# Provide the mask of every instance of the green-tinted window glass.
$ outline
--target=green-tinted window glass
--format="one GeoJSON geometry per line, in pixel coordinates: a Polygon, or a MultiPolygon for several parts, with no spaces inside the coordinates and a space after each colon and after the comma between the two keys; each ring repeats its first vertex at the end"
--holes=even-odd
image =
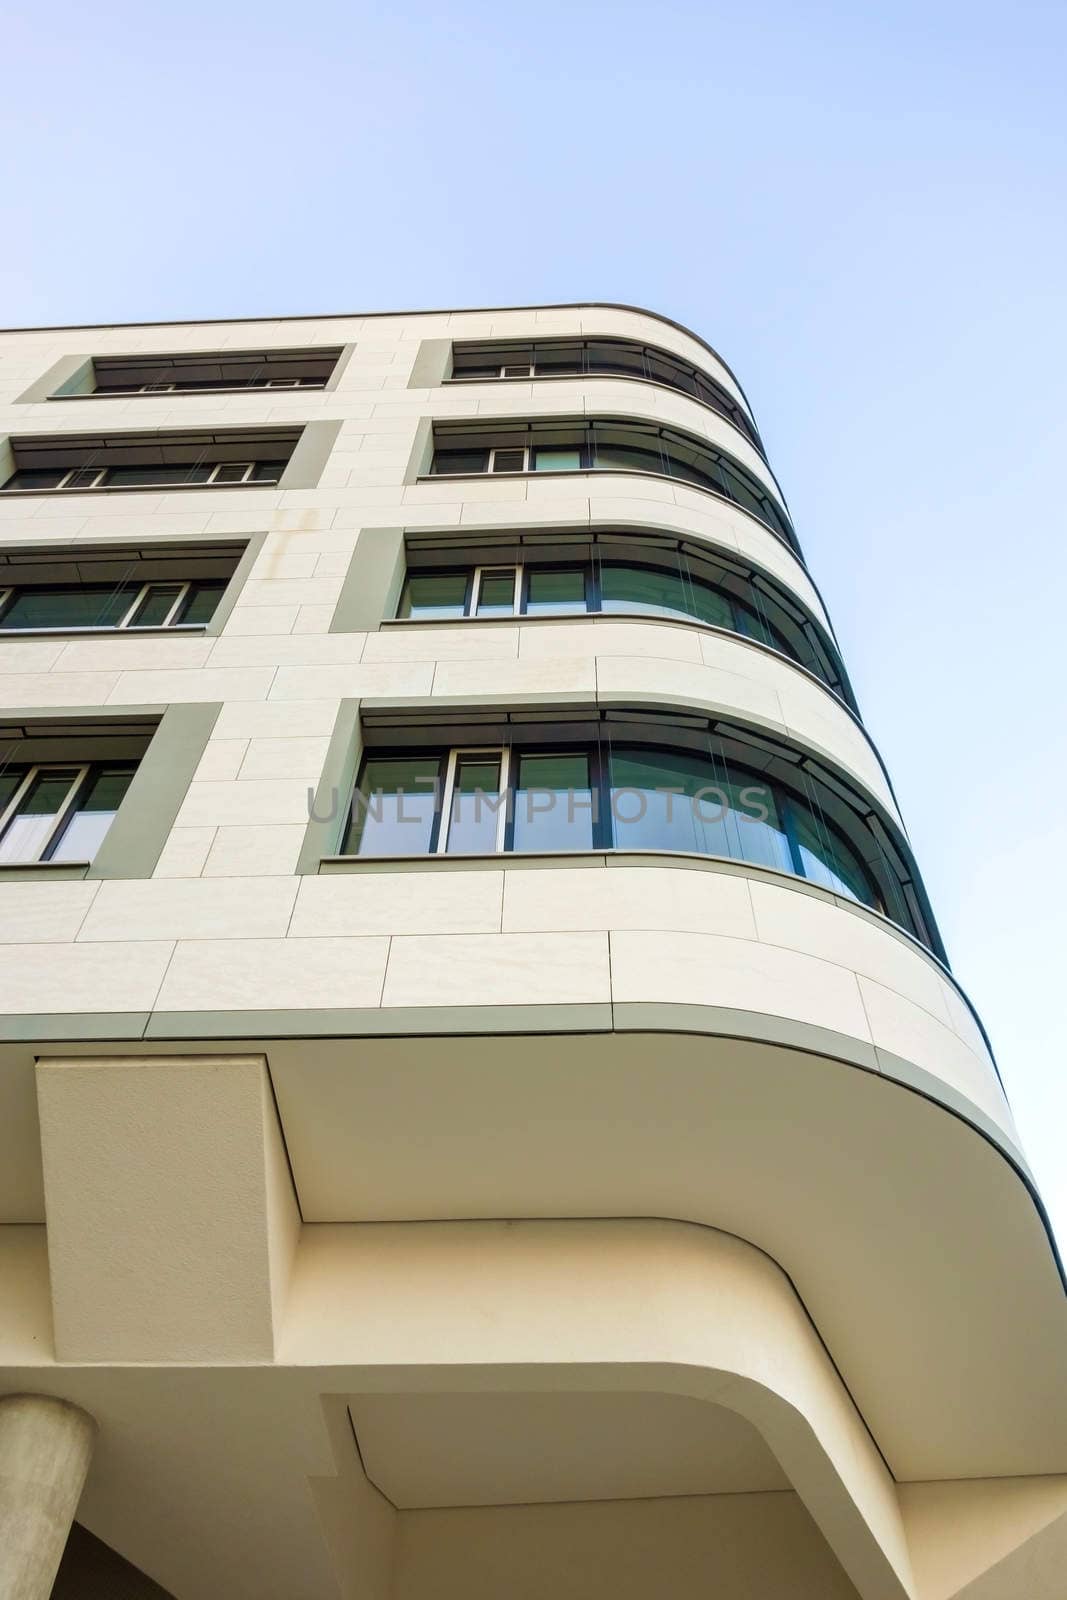
{"type": "Polygon", "coordinates": [[[530,569],[527,578],[526,613],[530,615],[545,614],[570,614],[586,612],[585,574],[583,569],[552,570],[546,569],[530,569]]]}
{"type": "Polygon", "coordinates": [[[448,820],[447,849],[450,853],[490,853],[495,851],[503,801],[500,790],[500,756],[460,755],[457,759],[455,777],[448,820]]]}
{"type": "Polygon", "coordinates": [[[465,450],[446,450],[436,450],[431,470],[435,474],[472,474],[483,473],[488,470],[489,456],[489,449],[465,450]]]}
{"type": "Polygon", "coordinates": [[[434,823],[441,778],[441,758],[437,755],[417,755],[409,757],[372,757],[367,760],[353,800],[352,811],[342,853],[376,856],[425,854],[431,849],[434,823]]]}
{"type": "Polygon", "coordinates": [[[538,447],[532,453],[532,465],[534,471],[552,471],[581,470],[581,451],[577,448],[538,447]]]}
{"type": "Polygon", "coordinates": [[[594,813],[588,758],[584,752],[560,754],[532,754],[519,757],[514,799],[514,850],[519,851],[567,851],[592,849],[594,841],[594,813]]]}
{"type": "Polygon", "coordinates": [[[56,861],[92,861],[110,826],[132,779],[135,768],[131,766],[95,769],[79,791],[70,815],[59,836],[48,852],[49,859],[56,861]]]}
{"type": "Polygon", "coordinates": [[[62,585],[20,588],[16,592],[0,618],[0,629],[69,628],[115,626],[132,604],[138,585],[125,586],[105,585],[62,585]]]}
{"type": "Polygon", "coordinates": [[[77,768],[43,769],[35,778],[20,800],[16,811],[9,819],[0,838],[0,862],[32,862],[38,860],[47,843],[57,818],[79,773],[77,768]]]}
{"type": "Polygon", "coordinates": [[[820,818],[803,802],[791,798],[789,805],[794,834],[806,878],[832,891],[877,908],[880,900],[857,854],[841,835],[820,818]]]}
{"type": "Polygon", "coordinates": [[[176,620],[182,623],[203,625],[210,621],[227,586],[224,581],[206,580],[192,583],[186,599],[176,620]]]}
{"type": "Polygon", "coordinates": [[[514,613],[515,586],[515,572],[513,568],[481,572],[478,594],[477,612],[478,616],[509,615],[514,613]]]}
{"type": "Polygon", "coordinates": [[[415,574],[409,577],[404,587],[399,613],[400,618],[456,618],[464,615],[468,576],[466,572],[438,574],[415,574]]]}
{"type": "Polygon", "coordinates": [[[130,620],[130,626],[145,627],[158,627],[164,624],[176,601],[180,592],[181,586],[176,584],[150,584],[130,620]]]}
{"type": "Polygon", "coordinates": [[[791,859],[773,794],[768,786],[695,753],[635,748],[613,750],[610,763],[613,838],[616,848],[673,850],[730,857],[791,871],[791,859]]]}

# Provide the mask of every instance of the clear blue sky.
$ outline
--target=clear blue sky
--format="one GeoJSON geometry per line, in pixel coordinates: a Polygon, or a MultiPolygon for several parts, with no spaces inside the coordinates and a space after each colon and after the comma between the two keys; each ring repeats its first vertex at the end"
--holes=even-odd
{"type": "Polygon", "coordinates": [[[752,400],[812,567],[829,603],[866,719],[891,769],[955,970],[985,1016],[1037,1175],[1067,1243],[1064,1039],[1067,744],[1063,706],[1065,555],[1060,483],[1067,442],[1065,55],[1067,12],[1062,4],[807,4],[559,3],[507,7],[473,0],[387,5],[188,0],[180,6],[61,1],[10,13],[5,31],[3,215],[12,229],[0,265],[0,323],[8,325],[613,299],[660,309],[702,332],[736,368],[752,400]]]}

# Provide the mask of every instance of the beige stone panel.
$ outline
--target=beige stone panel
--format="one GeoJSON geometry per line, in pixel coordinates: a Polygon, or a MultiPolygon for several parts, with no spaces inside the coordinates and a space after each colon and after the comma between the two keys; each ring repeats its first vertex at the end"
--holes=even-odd
{"type": "Polygon", "coordinates": [[[314,576],[315,558],[313,554],[292,550],[273,548],[272,540],[268,539],[267,545],[257,560],[250,575],[250,581],[261,581],[271,579],[305,579],[314,576]]]}
{"type": "Polygon", "coordinates": [[[887,778],[872,744],[864,729],[829,691],[786,666],[781,669],[780,694],[783,716],[790,732],[804,742],[826,751],[859,777],[882,802],[891,815],[899,819],[899,813],[887,778]]]}
{"type": "Polygon", "coordinates": [[[230,780],[237,777],[247,748],[248,740],[211,739],[208,744],[194,774],[195,780],[204,781],[230,780]]]}
{"type": "Polygon", "coordinates": [[[961,992],[947,978],[942,977],[943,994],[948,1013],[950,1024],[961,1039],[980,1058],[990,1054],[990,1047],[977,1018],[961,992]]]}
{"type": "Polygon", "coordinates": [[[386,1006],[470,1006],[556,1004],[605,1002],[610,998],[607,938],[601,933],[553,933],[393,938],[382,1003],[386,1006]]]}
{"type": "Polygon", "coordinates": [[[299,1229],[299,1215],[284,1161],[265,1062],[262,1057],[43,1059],[37,1069],[57,1355],[68,1362],[196,1362],[269,1360],[274,1352],[274,1312],[280,1312],[299,1229]]]}
{"type": "Polygon", "coordinates": [[[64,644],[57,668],[61,671],[112,671],[117,672],[162,669],[197,670],[205,665],[211,653],[213,640],[189,635],[145,637],[133,632],[124,632],[115,637],[101,636],[76,640],[64,644]]]}
{"type": "Polygon", "coordinates": [[[211,536],[252,535],[261,531],[266,523],[273,521],[274,517],[281,514],[277,511],[267,512],[249,510],[245,511],[230,511],[213,513],[208,521],[207,531],[211,536]]]}
{"type": "Polygon", "coordinates": [[[249,824],[220,827],[212,831],[213,840],[203,868],[204,877],[232,878],[257,875],[266,876],[294,874],[305,833],[305,825],[291,824],[249,824]]]}
{"type": "Polygon", "coordinates": [[[316,701],[329,697],[337,699],[353,697],[392,698],[425,695],[430,692],[434,671],[432,663],[388,664],[375,665],[279,667],[270,695],[271,701],[316,701]]]}
{"type": "Polygon", "coordinates": [[[347,574],[351,561],[352,552],[354,548],[354,541],[350,540],[345,543],[344,548],[316,554],[315,559],[315,576],[342,577],[347,574]]]}
{"type": "Polygon", "coordinates": [[[480,623],[473,619],[462,627],[450,628],[413,623],[404,627],[389,628],[367,636],[363,657],[364,663],[432,660],[458,660],[516,658],[519,652],[519,627],[480,623]]]}
{"type": "Polygon", "coordinates": [[[270,636],[265,638],[223,636],[216,641],[211,656],[212,668],[225,667],[307,665],[341,665],[357,663],[361,659],[366,635],[359,633],[325,633],[320,637],[294,633],[285,637],[270,636]]]}
{"type": "Polygon", "coordinates": [[[743,672],[737,668],[749,665],[747,654],[733,657],[733,671],[658,658],[605,657],[597,662],[597,679],[600,692],[618,699],[636,696],[644,700],[659,695],[677,698],[698,706],[750,715],[778,729],[783,726],[776,686],[767,681],[769,673],[743,672]]]}
{"type": "Polygon", "coordinates": [[[521,476],[487,475],[481,476],[426,475],[417,484],[403,488],[402,500],[405,507],[423,506],[433,504],[464,504],[479,501],[501,502],[525,500],[527,496],[527,479],[521,476]]]}
{"type": "MultiPolygon", "coordinates": [[[[0,634],[0,674],[44,673],[55,667],[65,647],[65,640],[21,640],[0,634]]],[[[88,663],[100,667],[104,663],[88,663]]]]}
{"type": "Polygon", "coordinates": [[[1015,1137],[1009,1109],[988,1057],[978,1058],[948,1026],[938,1021],[922,1008],[883,984],[862,976],[859,981],[874,1043],[924,1069],[959,1091],[1015,1137]]]}
{"type": "Polygon", "coordinates": [[[328,734],[332,732],[337,714],[337,699],[325,699],[318,702],[304,701],[296,705],[275,702],[237,702],[223,705],[214,729],[215,737],[265,737],[278,738],[328,734]]]}
{"type": "Polygon", "coordinates": [[[106,696],[98,697],[109,705],[230,701],[261,701],[266,699],[274,674],[274,668],[252,669],[210,669],[195,671],[156,671],[150,670],[122,672],[106,696]]]}
{"type": "Polygon", "coordinates": [[[707,935],[620,931],[611,935],[612,987],[615,1000],[721,1007],[778,1016],[838,1031],[851,1037],[868,1040],[871,1034],[855,975],[832,964],[801,953],[744,940],[707,935]]]}
{"type": "MultiPolygon", "coordinates": [[[[464,505],[460,522],[463,527],[521,527],[534,523],[538,526],[574,526],[587,524],[589,517],[589,501],[576,492],[571,498],[542,500],[534,511],[525,501],[508,504],[493,503],[464,505]]],[[[572,488],[582,487],[572,479],[572,488]]]]}
{"type": "MultiPolygon", "coordinates": [[[[0,920],[0,943],[29,945],[70,942],[74,939],[99,887],[98,883],[87,881],[24,882],[11,881],[0,884],[0,902],[4,908],[0,920]]],[[[39,958],[44,963],[48,958],[42,953],[39,958]]]]}
{"type": "Polygon", "coordinates": [[[1059,1589],[1067,1546],[1067,1475],[1043,1477],[999,1478],[970,1481],[910,1483],[900,1485],[900,1497],[919,1594],[926,1600],[1046,1600],[1045,1573],[1059,1589]],[[1058,1547],[1037,1555],[1037,1540],[1046,1533],[1058,1534],[1058,1547]],[[1012,1558],[1023,1557],[1017,1569],[1012,1558]]]}
{"type": "Polygon", "coordinates": [[[505,871],[503,925],[504,932],[639,929],[709,933],[752,939],[757,935],[745,876],[677,867],[619,867],[598,870],[574,868],[505,871]]]}
{"type": "Polygon", "coordinates": [[[543,657],[590,656],[651,657],[697,663],[701,662],[700,633],[698,629],[664,623],[611,621],[577,618],[566,623],[528,622],[522,628],[519,651],[520,659],[538,659],[543,657]]]}
{"type": "Polygon", "coordinates": [[[62,673],[61,672],[28,674],[0,673],[0,705],[6,708],[26,708],[40,706],[103,705],[119,682],[119,674],[99,672],[62,673]]]}
{"type": "Polygon", "coordinates": [[[159,996],[157,1011],[240,1010],[301,1010],[370,1007],[379,1005],[389,943],[385,937],[325,938],[185,941],[177,945],[159,996]]]}
{"type": "Polygon", "coordinates": [[[438,664],[433,679],[433,692],[436,697],[479,701],[491,696],[498,700],[502,697],[534,699],[563,694],[594,694],[596,686],[596,665],[592,657],[579,658],[558,657],[496,662],[488,682],[484,665],[476,661],[446,661],[438,664]]]}
{"type": "Polygon", "coordinates": [[[249,823],[285,823],[306,825],[309,813],[308,782],[304,779],[287,778],[270,780],[193,781],[176,819],[179,827],[198,827],[249,823]]]}
{"type": "Polygon", "coordinates": [[[200,876],[216,833],[214,826],[202,827],[177,827],[173,828],[163,848],[153,874],[154,878],[187,878],[200,876]]]}
{"type": "Polygon", "coordinates": [[[297,882],[267,877],[239,880],[185,879],[105,882],[83,923],[78,937],[80,941],[120,941],[124,939],[227,939],[284,937],[296,896],[297,882]]]}
{"type": "Polygon", "coordinates": [[[481,871],[443,871],[352,874],[304,877],[300,886],[289,931],[290,937],[378,934],[471,934],[500,932],[503,872],[481,871]]]}
{"type": "Polygon", "coordinates": [[[328,631],[334,610],[334,606],[302,606],[298,608],[297,618],[292,631],[296,634],[323,634],[328,631]]]}
{"type": "Polygon", "coordinates": [[[950,1025],[939,970],[919,949],[861,915],[803,891],[752,880],[751,891],[759,938],[764,942],[804,952],[868,976],[924,1008],[943,1025],[950,1025]]]}
{"type": "Polygon", "coordinates": [[[285,605],[324,604],[336,602],[340,589],[341,579],[321,577],[299,579],[267,578],[250,580],[243,586],[241,601],[243,609],[253,609],[261,605],[273,607],[285,605]]]}
{"type": "Polygon", "coordinates": [[[0,1011],[7,1013],[57,1012],[61,1013],[146,1011],[151,1009],[173,947],[170,942],[135,941],[105,945],[79,944],[21,944],[13,947],[0,965],[0,1011]]]}
{"type": "Polygon", "coordinates": [[[237,774],[242,779],[274,779],[301,776],[318,779],[330,741],[324,736],[271,739],[265,738],[251,740],[237,774]]]}

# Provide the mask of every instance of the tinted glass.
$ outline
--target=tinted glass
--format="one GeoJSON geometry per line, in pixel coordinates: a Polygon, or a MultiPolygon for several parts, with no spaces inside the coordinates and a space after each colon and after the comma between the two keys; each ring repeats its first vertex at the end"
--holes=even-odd
{"type": "Polygon", "coordinates": [[[800,801],[790,798],[789,805],[794,832],[805,877],[830,890],[871,906],[879,907],[880,901],[860,860],[846,840],[800,801]]]}
{"type": "MultiPolygon", "coordinates": [[[[681,573],[638,567],[612,564],[603,568],[601,576],[602,610],[611,613],[636,613],[689,616],[694,615],[693,586],[681,573]]],[[[722,608],[728,620],[730,608],[722,601],[722,608]]]]}
{"type": "Polygon", "coordinates": [[[57,817],[70,792],[71,787],[77,775],[77,768],[44,770],[38,774],[18,804],[18,808],[5,827],[0,842],[0,862],[25,862],[39,860],[57,817]]]}
{"type": "Polygon", "coordinates": [[[445,574],[420,574],[409,577],[403,592],[399,614],[401,618],[456,618],[464,615],[468,578],[465,572],[445,574]]]}
{"type": "Polygon", "coordinates": [[[595,445],[595,466],[602,470],[646,471],[662,475],[665,470],[663,459],[659,451],[636,445],[631,446],[623,443],[610,443],[597,441],[595,445]]]}
{"type": "Polygon", "coordinates": [[[35,489],[44,489],[56,487],[64,475],[66,469],[23,469],[16,472],[2,485],[4,490],[35,489]]]}
{"type": "Polygon", "coordinates": [[[284,460],[271,460],[254,462],[250,477],[253,482],[277,482],[281,477],[288,463],[284,460]]]}
{"type": "Polygon", "coordinates": [[[483,473],[488,470],[489,452],[486,448],[479,450],[439,450],[435,453],[431,471],[436,474],[472,474],[483,473]]]}
{"type": "Polygon", "coordinates": [[[215,470],[212,482],[222,484],[240,482],[245,480],[249,471],[249,462],[230,462],[221,464],[215,470]]]}
{"type": "Polygon", "coordinates": [[[644,377],[646,369],[645,352],[640,347],[606,343],[589,343],[586,352],[587,370],[591,373],[616,374],[632,377],[644,377]]]}
{"type": "Polygon", "coordinates": [[[567,851],[592,849],[594,837],[594,819],[588,757],[584,752],[555,755],[524,755],[519,758],[514,803],[514,850],[519,851],[567,851]]]}
{"type": "Polygon", "coordinates": [[[519,472],[525,469],[525,452],[523,448],[498,448],[493,451],[492,460],[492,471],[497,472],[519,472]]]}
{"type": "Polygon", "coordinates": [[[343,852],[370,856],[423,854],[430,852],[441,771],[441,758],[436,755],[417,755],[410,757],[368,758],[355,796],[343,852]]]}
{"type": "Polygon", "coordinates": [[[694,753],[621,748],[612,753],[610,764],[613,838],[616,848],[673,850],[729,857],[791,871],[791,857],[772,793],[766,785],[694,753]]]}
{"type": "Polygon", "coordinates": [[[125,588],[108,585],[71,585],[21,589],[16,591],[9,605],[0,618],[0,629],[39,628],[78,628],[116,625],[128,609],[136,592],[136,585],[125,588]]]}
{"type": "Polygon", "coordinates": [[[154,584],[149,586],[131,619],[131,626],[151,627],[163,625],[179,594],[181,585],[176,584],[154,584]]]}
{"type": "Polygon", "coordinates": [[[227,586],[226,582],[221,580],[208,580],[193,583],[176,620],[186,624],[205,624],[210,621],[227,586]]]}
{"type": "Polygon", "coordinates": [[[511,615],[514,611],[515,575],[514,569],[506,569],[499,571],[485,571],[481,572],[478,594],[477,612],[478,616],[511,615]]]}
{"type": "Polygon", "coordinates": [[[581,470],[581,451],[577,448],[570,449],[540,447],[533,450],[533,471],[550,471],[581,470]]]}
{"type": "Polygon", "coordinates": [[[114,467],[108,471],[105,482],[108,487],[168,486],[206,482],[212,470],[212,463],[198,465],[190,464],[126,467],[114,467]]]}
{"type": "Polygon", "coordinates": [[[52,861],[92,861],[109,828],[132,779],[134,770],[133,766],[98,769],[81,789],[73,810],[59,837],[47,854],[52,861]]]}
{"type": "Polygon", "coordinates": [[[495,850],[502,804],[500,789],[500,759],[496,756],[457,756],[456,773],[449,814],[447,849],[450,853],[490,853],[495,850]]]}
{"type": "Polygon", "coordinates": [[[530,615],[547,614],[573,614],[586,612],[585,574],[583,569],[556,570],[535,569],[528,571],[527,584],[526,613],[530,615]]]}

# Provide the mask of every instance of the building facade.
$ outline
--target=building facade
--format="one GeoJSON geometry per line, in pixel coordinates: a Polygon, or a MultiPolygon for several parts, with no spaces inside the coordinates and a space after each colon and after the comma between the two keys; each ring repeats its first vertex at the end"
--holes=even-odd
{"type": "Polygon", "coordinates": [[[952,976],[895,801],[742,388],[710,346],[668,319],[629,307],[590,306],[21,331],[0,335],[0,1420],[0,1599],[257,1600],[697,1600],[1062,1600],[1067,1562],[1067,1323],[1062,1275],[980,1021],[952,976]]]}

